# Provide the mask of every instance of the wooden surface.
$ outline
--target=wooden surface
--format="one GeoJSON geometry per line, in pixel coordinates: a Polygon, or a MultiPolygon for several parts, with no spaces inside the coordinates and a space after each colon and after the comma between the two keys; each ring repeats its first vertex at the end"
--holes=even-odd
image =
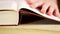
{"type": "Polygon", "coordinates": [[[19,25],[17,26],[0,26],[0,34],[60,34],[60,25],[19,25]]]}

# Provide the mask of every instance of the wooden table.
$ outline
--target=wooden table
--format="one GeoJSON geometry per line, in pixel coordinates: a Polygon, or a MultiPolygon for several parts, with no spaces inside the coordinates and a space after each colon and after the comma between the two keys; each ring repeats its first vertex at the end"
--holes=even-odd
{"type": "Polygon", "coordinates": [[[25,25],[12,26],[0,26],[0,34],[60,34],[60,25],[34,25],[30,24],[30,25],[25,24],[25,25]]]}

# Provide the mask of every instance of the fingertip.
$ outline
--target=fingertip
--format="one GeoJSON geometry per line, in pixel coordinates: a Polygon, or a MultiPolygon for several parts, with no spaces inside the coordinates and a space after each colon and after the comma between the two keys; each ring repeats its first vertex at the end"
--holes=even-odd
{"type": "Polygon", "coordinates": [[[51,12],[48,12],[47,15],[52,16],[51,12]]]}
{"type": "Polygon", "coordinates": [[[44,14],[46,13],[46,11],[42,9],[40,12],[44,14]]]}
{"type": "Polygon", "coordinates": [[[59,17],[60,14],[58,13],[60,12],[54,11],[54,16],[59,17]]]}

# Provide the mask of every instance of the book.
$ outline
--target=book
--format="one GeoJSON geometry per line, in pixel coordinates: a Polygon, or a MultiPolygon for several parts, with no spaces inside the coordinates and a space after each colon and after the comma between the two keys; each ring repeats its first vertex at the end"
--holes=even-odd
{"type": "Polygon", "coordinates": [[[45,17],[45,18],[51,19],[60,22],[60,18],[53,16],[52,17],[45,14],[40,13],[37,9],[33,9],[30,7],[29,6],[25,0],[0,0],[0,25],[18,25],[20,19],[23,19],[21,18],[21,15],[19,15],[19,12],[21,13],[21,12],[25,12],[20,10],[26,10],[26,11],[28,13],[28,12],[31,12],[29,14],[35,15],[35,16],[39,16],[40,17],[41,16],[45,17]],[[20,16],[20,17],[19,16],[20,16]]]}

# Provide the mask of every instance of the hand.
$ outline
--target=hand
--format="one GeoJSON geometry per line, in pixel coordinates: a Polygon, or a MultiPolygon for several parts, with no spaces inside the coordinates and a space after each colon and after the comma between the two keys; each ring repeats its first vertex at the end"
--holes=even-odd
{"type": "Polygon", "coordinates": [[[31,8],[35,8],[36,9],[38,7],[42,7],[40,11],[41,13],[46,14],[50,16],[57,16],[58,18],[59,14],[59,11],[57,3],[57,0],[26,0],[29,5],[31,8]],[[47,12],[47,10],[48,10],[48,11],[47,12]]]}

